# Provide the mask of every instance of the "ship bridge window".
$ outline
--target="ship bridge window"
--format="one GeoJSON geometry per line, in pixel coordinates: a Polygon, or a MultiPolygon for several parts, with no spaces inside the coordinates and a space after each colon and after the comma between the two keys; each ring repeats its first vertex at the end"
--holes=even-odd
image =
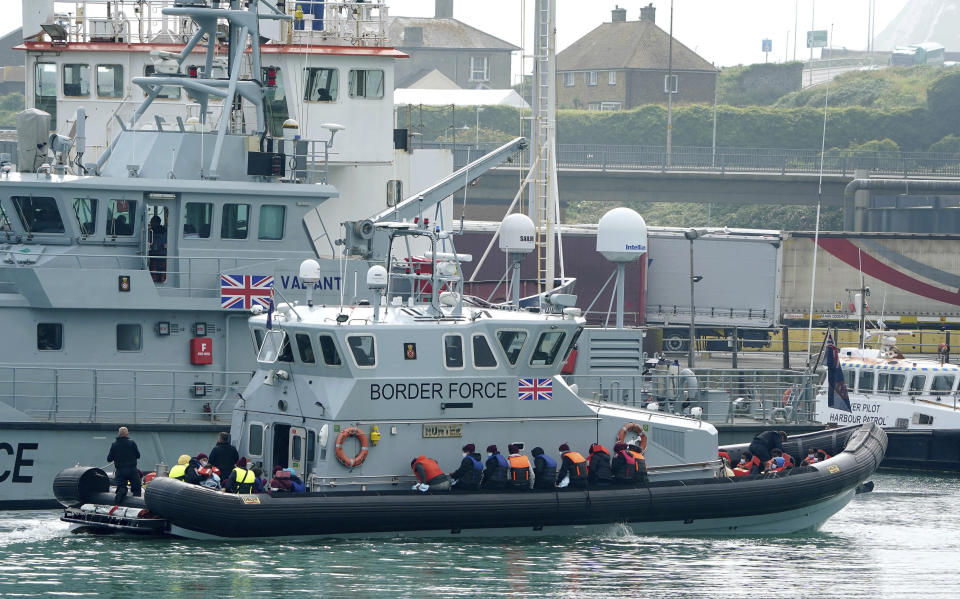
{"type": "Polygon", "coordinates": [[[62,349],[63,345],[63,327],[62,323],[38,323],[37,328],[37,349],[41,351],[57,351],[62,349]]]}
{"type": "MultiPolygon", "coordinates": [[[[179,99],[181,94],[181,88],[178,86],[162,86],[157,98],[160,99],[179,99]]],[[[146,65],[144,69],[144,75],[149,76],[155,73],[155,65],[146,65]]]]}
{"type": "Polygon", "coordinates": [[[335,342],[331,335],[321,334],[318,339],[320,350],[326,365],[338,367],[342,365],[342,362],[335,342]]]}
{"type": "Polygon", "coordinates": [[[566,333],[562,331],[549,331],[541,334],[537,344],[531,356],[530,361],[530,366],[549,366],[554,363],[559,352],[563,345],[566,333]]]}
{"type": "Polygon", "coordinates": [[[954,376],[938,375],[933,377],[930,391],[931,395],[935,395],[939,396],[944,395],[948,395],[952,391],[955,380],[954,376]]]}
{"type": "Polygon", "coordinates": [[[114,199],[108,204],[107,217],[107,235],[115,236],[130,236],[134,234],[134,229],[137,200],[122,200],[114,199]]]}
{"type": "Polygon", "coordinates": [[[854,388],[855,379],[856,375],[856,372],[850,369],[843,371],[843,373],[845,384],[848,390],[854,388]]]}
{"type": "Polygon", "coordinates": [[[261,423],[251,423],[249,427],[248,444],[248,450],[247,454],[251,457],[262,457],[263,449],[264,425],[261,423]]]}
{"type": "Polygon", "coordinates": [[[497,360],[485,336],[477,334],[472,336],[473,362],[475,368],[494,368],[498,365],[497,360]]]}
{"type": "Polygon", "coordinates": [[[463,368],[464,364],[463,353],[463,338],[459,335],[444,335],[444,345],[445,366],[448,368],[463,368]]]}
{"type": "Polygon", "coordinates": [[[255,350],[259,353],[260,350],[263,344],[265,332],[263,329],[256,328],[258,329],[253,329],[253,332],[255,344],[255,350]]]}
{"type": "Polygon", "coordinates": [[[249,219],[249,204],[235,204],[229,203],[223,205],[221,224],[221,239],[235,239],[239,240],[247,238],[249,219]]]}
{"type": "Polygon", "coordinates": [[[878,393],[891,394],[900,394],[903,390],[906,378],[904,374],[880,373],[878,379],[878,385],[877,389],[878,393]]]}
{"type": "Polygon", "coordinates": [[[375,344],[374,336],[369,335],[353,335],[347,337],[347,343],[353,355],[355,362],[358,367],[374,367],[376,363],[375,344]]]}
{"type": "Polygon", "coordinates": [[[258,229],[258,239],[263,240],[279,240],[283,239],[285,215],[285,206],[279,205],[261,205],[260,210],[258,229]]]}
{"type": "Polygon", "coordinates": [[[527,334],[525,331],[497,331],[497,338],[510,364],[515,365],[524,345],[527,334]]]}
{"type": "Polygon", "coordinates": [[[206,202],[187,202],[185,206],[183,233],[183,238],[209,238],[211,228],[213,207],[212,203],[206,202]]]}
{"type": "Polygon", "coordinates": [[[116,347],[118,351],[130,352],[141,351],[142,347],[142,328],[140,324],[118,324],[116,327],[116,347]]]}
{"type": "Polygon", "coordinates": [[[82,236],[87,236],[94,235],[96,231],[96,224],[98,200],[93,198],[75,198],[73,202],[73,206],[80,230],[82,236]]]}
{"type": "Polygon", "coordinates": [[[360,70],[354,69],[349,71],[349,94],[351,98],[372,98],[376,99],[383,98],[384,94],[384,70],[360,70]]]}
{"type": "Polygon", "coordinates": [[[306,68],[304,79],[306,83],[304,93],[304,101],[310,101],[331,102],[337,100],[338,92],[338,70],[334,68],[306,68]]]}
{"type": "Polygon", "coordinates": [[[98,96],[106,98],[119,98],[123,96],[123,89],[124,85],[123,76],[123,65],[115,64],[97,65],[96,70],[96,87],[98,96]]]}
{"type": "Polygon", "coordinates": [[[309,334],[299,333],[296,336],[298,350],[301,362],[308,364],[315,364],[315,358],[309,334]]]}
{"type": "Polygon", "coordinates": [[[271,66],[261,68],[261,80],[264,85],[264,109],[269,135],[276,137],[283,137],[282,123],[289,118],[289,111],[285,94],[285,90],[282,69],[278,67],[271,66]],[[269,74],[270,69],[275,72],[275,81],[271,81],[269,74]]]}
{"type": "Polygon", "coordinates": [[[51,116],[51,129],[56,129],[57,125],[57,116],[56,112],[57,102],[57,68],[56,64],[50,63],[41,63],[37,62],[35,69],[35,100],[34,104],[36,108],[48,112],[51,116]]]}
{"type": "Polygon", "coordinates": [[[910,379],[909,388],[909,395],[915,396],[916,395],[920,395],[923,391],[925,385],[926,377],[925,375],[915,375],[910,379]]]}
{"type": "Polygon", "coordinates": [[[27,233],[64,233],[64,226],[55,199],[51,197],[13,196],[11,198],[22,224],[27,233]]]}
{"type": "Polygon", "coordinates": [[[12,228],[11,224],[1,204],[0,206],[0,232],[11,232],[12,228]]]}
{"type": "Polygon", "coordinates": [[[257,358],[259,362],[270,364],[277,362],[293,362],[292,350],[290,346],[289,340],[285,332],[280,330],[271,330],[266,332],[257,358]]]}
{"type": "Polygon", "coordinates": [[[859,378],[857,386],[857,391],[864,393],[872,393],[874,390],[875,374],[873,371],[859,370],[859,378]]]}
{"type": "Polygon", "coordinates": [[[90,72],[89,64],[63,64],[63,92],[65,97],[82,97],[89,96],[90,72]]]}

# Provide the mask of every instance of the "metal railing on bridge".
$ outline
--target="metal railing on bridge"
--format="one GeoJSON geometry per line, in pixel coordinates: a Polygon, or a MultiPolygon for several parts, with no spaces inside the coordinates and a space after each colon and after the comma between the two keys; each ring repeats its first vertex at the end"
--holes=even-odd
{"type": "MultiPolygon", "coordinates": [[[[557,144],[557,163],[559,168],[610,171],[696,171],[722,173],[730,172],[772,174],[815,174],[820,172],[821,154],[819,150],[795,149],[725,147],[717,148],[689,146],[673,147],[668,164],[666,146],[580,144],[557,144]]],[[[913,176],[960,177],[960,154],[932,152],[893,152],[850,150],[829,150],[823,153],[823,169],[825,174],[851,176],[859,170],[875,175],[906,177],[913,176]]],[[[500,144],[488,142],[476,143],[424,142],[417,147],[452,149],[454,154],[455,168],[460,168],[473,159],[496,148],[500,144]]]]}

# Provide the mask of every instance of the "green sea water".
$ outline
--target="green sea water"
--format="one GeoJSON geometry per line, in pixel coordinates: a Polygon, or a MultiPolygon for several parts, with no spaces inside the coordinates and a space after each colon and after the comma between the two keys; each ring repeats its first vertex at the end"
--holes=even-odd
{"type": "Polygon", "coordinates": [[[230,543],[72,534],[55,511],[0,513],[0,597],[241,597],[416,597],[599,597],[764,597],[960,597],[960,475],[883,472],[872,477],[877,485],[872,493],[860,495],[818,531],[778,537],[668,537],[635,535],[624,525],[614,525],[601,534],[540,539],[526,537],[468,540],[279,542],[273,541],[230,543]]]}

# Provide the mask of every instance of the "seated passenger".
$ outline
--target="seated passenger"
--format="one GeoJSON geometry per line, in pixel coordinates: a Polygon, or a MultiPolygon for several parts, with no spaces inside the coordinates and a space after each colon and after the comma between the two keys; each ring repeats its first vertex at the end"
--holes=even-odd
{"type": "Polygon", "coordinates": [[[241,494],[250,494],[254,492],[256,476],[252,470],[247,468],[247,462],[246,458],[242,457],[236,462],[236,466],[231,472],[224,484],[224,490],[227,492],[241,494]]]}
{"type": "Polygon", "coordinates": [[[809,448],[807,455],[804,459],[803,462],[804,465],[810,465],[815,463],[818,461],[814,448],[809,448]]]}
{"type": "Polygon", "coordinates": [[[639,437],[628,444],[627,449],[627,453],[631,455],[636,461],[636,471],[634,475],[635,481],[637,483],[646,485],[649,482],[645,457],[642,452],[641,444],[639,437]]]}
{"type": "Polygon", "coordinates": [[[766,472],[780,472],[786,469],[786,464],[785,460],[782,456],[778,456],[771,459],[770,467],[767,468],[766,472]]]}
{"type": "Polygon", "coordinates": [[[588,472],[586,459],[581,455],[575,451],[571,451],[568,444],[565,443],[559,446],[558,450],[561,454],[561,466],[557,475],[556,486],[559,488],[563,488],[569,485],[576,488],[586,488],[588,472]]]}
{"type": "Polygon", "coordinates": [[[200,453],[188,463],[184,477],[184,481],[191,484],[196,484],[214,489],[220,489],[220,478],[213,467],[209,466],[208,456],[204,453],[200,453]]]}
{"type": "Polygon", "coordinates": [[[422,455],[411,461],[411,467],[419,483],[414,485],[414,489],[424,492],[429,490],[440,491],[450,491],[450,479],[448,475],[444,473],[435,460],[422,455]]]}
{"type": "Polygon", "coordinates": [[[826,452],[822,449],[817,449],[816,451],[817,461],[820,462],[824,461],[830,458],[831,456],[826,452]]]}
{"type": "Polygon", "coordinates": [[[180,480],[184,480],[187,467],[191,459],[189,455],[184,454],[179,457],[177,465],[173,466],[170,470],[168,477],[180,480]]]}
{"type": "Polygon", "coordinates": [[[488,456],[486,460],[481,485],[481,489],[488,489],[499,490],[504,488],[507,482],[509,464],[506,458],[499,453],[496,445],[491,445],[486,448],[488,456]]]}
{"type": "Polygon", "coordinates": [[[528,457],[521,452],[522,445],[518,444],[510,444],[508,447],[509,454],[507,458],[509,464],[508,481],[507,485],[509,489],[518,490],[530,490],[533,486],[533,471],[528,457]]]}
{"type": "Polygon", "coordinates": [[[542,489],[554,489],[556,484],[557,470],[557,463],[551,456],[547,455],[541,447],[535,447],[531,452],[534,457],[533,469],[534,475],[534,488],[539,490],[542,489]]]}
{"type": "Polygon", "coordinates": [[[450,475],[452,491],[474,491],[479,490],[483,471],[483,465],[480,460],[481,456],[475,452],[475,445],[470,443],[462,447],[463,454],[461,462],[457,470],[450,475]]]}
{"type": "Polygon", "coordinates": [[[264,493],[266,488],[267,482],[263,475],[263,470],[259,465],[255,465],[251,468],[255,476],[254,487],[254,493],[264,493]]]}
{"type": "Polygon", "coordinates": [[[592,486],[610,486],[613,482],[613,475],[610,461],[611,459],[609,452],[605,447],[594,442],[590,447],[590,451],[588,459],[588,483],[592,486]]]}
{"type": "Polygon", "coordinates": [[[293,485],[291,479],[290,472],[277,464],[274,468],[273,477],[269,483],[269,488],[271,491],[286,492],[293,492],[293,485]]]}
{"type": "Polygon", "coordinates": [[[741,453],[739,463],[733,468],[734,476],[744,476],[760,473],[760,461],[749,451],[746,450],[741,453]]]}
{"type": "Polygon", "coordinates": [[[634,482],[637,471],[637,461],[632,454],[627,452],[627,445],[622,442],[618,442],[613,446],[614,456],[612,462],[612,470],[614,483],[622,485],[628,485],[634,482]]]}
{"type": "Polygon", "coordinates": [[[303,480],[297,475],[296,471],[292,468],[286,468],[285,471],[289,473],[289,477],[291,484],[291,490],[295,493],[299,493],[306,492],[306,486],[303,480]]]}

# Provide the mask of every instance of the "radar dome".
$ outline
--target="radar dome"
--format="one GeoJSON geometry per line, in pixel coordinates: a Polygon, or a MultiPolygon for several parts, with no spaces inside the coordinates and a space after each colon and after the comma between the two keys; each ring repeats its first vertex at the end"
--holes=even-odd
{"type": "Polygon", "coordinates": [[[632,262],[647,252],[647,227],[643,217],[633,210],[625,207],[620,207],[609,211],[600,219],[597,233],[596,250],[608,260],[614,262],[632,262]]]}
{"type": "Polygon", "coordinates": [[[380,265],[375,265],[370,267],[367,273],[367,284],[370,289],[384,289],[387,287],[388,275],[386,268],[380,265]]]}
{"type": "Polygon", "coordinates": [[[535,249],[535,226],[532,220],[524,214],[516,213],[507,216],[502,222],[499,241],[500,251],[515,253],[529,253],[535,249]]]}
{"type": "Polygon", "coordinates": [[[299,278],[306,283],[315,283],[320,279],[321,275],[320,265],[316,260],[310,259],[306,259],[300,264],[299,271],[299,278]]]}

